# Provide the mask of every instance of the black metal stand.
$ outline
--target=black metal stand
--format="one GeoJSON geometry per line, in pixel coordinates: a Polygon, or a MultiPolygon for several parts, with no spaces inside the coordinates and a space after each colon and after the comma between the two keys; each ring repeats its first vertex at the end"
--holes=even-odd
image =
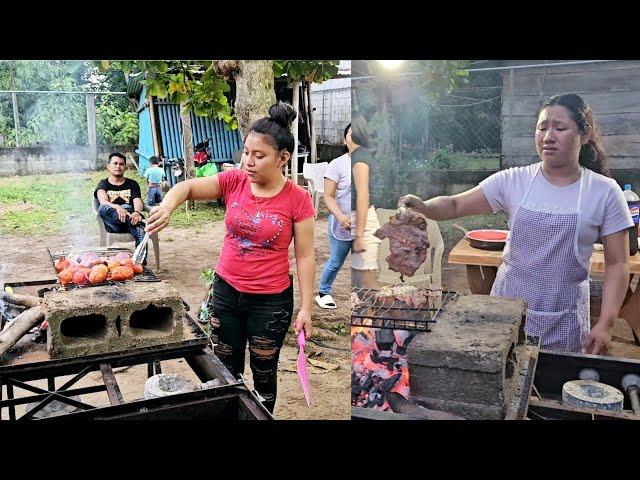
{"type": "Polygon", "coordinates": [[[73,358],[18,365],[0,366],[0,409],[9,408],[9,420],[23,421],[31,419],[53,400],[75,407],[76,411],[54,417],[42,418],[47,420],[74,419],[108,419],[131,418],[177,419],[274,419],[243,382],[235,379],[208,347],[199,344],[176,348],[169,348],[140,353],[115,353],[85,358],[73,358]],[[144,399],[128,402],[124,400],[113,371],[114,368],[145,364],[149,365],[149,376],[160,372],[160,361],[183,357],[201,381],[205,382],[217,378],[221,386],[153,399],[144,399]],[[108,395],[110,406],[97,406],[75,400],[70,397],[104,391],[108,395]],[[76,383],[92,371],[101,371],[103,384],[79,388],[72,388],[76,383]],[[16,406],[39,402],[19,418],[16,414],[16,406]],[[25,382],[43,379],[48,379],[48,389],[36,387],[25,382]],[[21,398],[14,398],[14,388],[19,388],[34,394],[21,398]],[[72,375],[74,376],[56,389],[56,377],[72,375]],[[2,386],[6,386],[7,399],[2,399],[2,386]]]}

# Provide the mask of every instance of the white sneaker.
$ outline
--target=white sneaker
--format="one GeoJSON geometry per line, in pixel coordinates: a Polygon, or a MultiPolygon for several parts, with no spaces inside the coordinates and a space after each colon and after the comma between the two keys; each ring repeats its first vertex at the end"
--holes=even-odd
{"type": "Polygon", "coordinates": [[[328,294],[321,297],[318,294],[315,298],[316,303],[322,308],[325,309],[337,309],[337,306],[334,300],[331,295],[328,294]]]}

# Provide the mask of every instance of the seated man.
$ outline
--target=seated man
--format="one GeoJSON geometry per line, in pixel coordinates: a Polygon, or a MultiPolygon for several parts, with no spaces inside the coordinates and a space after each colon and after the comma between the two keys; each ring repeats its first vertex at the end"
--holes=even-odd
{"type": "MultiPolygon", "coordinates": [[[[134,236],[137,247],[145,236],[143,218],[142,213],[144,206],[141,196],[140,186],[135,180],[123,177],[126,166],[126,158],[123,154],[115,152],[109,155],[107,169],[110,173],[109,177],[100,181],[94,192],[94,196],[99,202],[98,214],[104,221],[107,231],[113,233],[129,233],[134,236]]],[[[146,254],[142,264],[146,265],[146,254]]]]}

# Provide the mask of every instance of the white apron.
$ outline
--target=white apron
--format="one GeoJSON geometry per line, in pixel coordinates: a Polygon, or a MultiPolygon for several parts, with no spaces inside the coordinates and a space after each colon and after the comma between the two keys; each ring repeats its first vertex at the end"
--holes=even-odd
{"type": "Polygon", "coordinates": [[[578,236],[581,212],[580,207],[584,174],[582,166],[578,199],[576,208],[550,210],[527,201],[535,178],[541,172],[539,167],[514,217],[509,239],[505,247],[503,263],[498,270],[491,295],[522,299],[527,302],[527,315],[525,329],[527,334],[541,337],[541,347],[548,350],[580,352],[590,331],[589,306],[589,259],[583,264],[578,254],[578,236]]]}

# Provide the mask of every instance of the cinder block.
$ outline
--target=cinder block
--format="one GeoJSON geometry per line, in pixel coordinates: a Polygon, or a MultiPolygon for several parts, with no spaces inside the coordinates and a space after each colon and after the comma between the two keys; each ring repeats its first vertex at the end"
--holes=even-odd
{"type": "Polygon", "coordinates": [[[182,340],[184,308],[180,294],[167,282],[128,282],[123,284],[75,289],[64,291],[49,292],[44,295],[47,312],[45,318],[49,322],[48,331],[48,350],[51,358],[87,355],[127,350],[132,348],[159,345],[182,340]]]}
{"type": "Polygon", "coordinates": [[[428,399],[440,407],[448,403],[453,406],[460,406],[458,413],[464,416],[471,411],[475,412],[473,418],[483,415],[493,418],[504,414],[507,406],[513,396],[513,378],[518,365],[517,353],[524,350],[525,337],[523,325],[526,307],[523,301],[480,295],[465,295],[449,303],[430,332],[418,335],[408,347],[408,362],[412,396],[428,399]]]}

